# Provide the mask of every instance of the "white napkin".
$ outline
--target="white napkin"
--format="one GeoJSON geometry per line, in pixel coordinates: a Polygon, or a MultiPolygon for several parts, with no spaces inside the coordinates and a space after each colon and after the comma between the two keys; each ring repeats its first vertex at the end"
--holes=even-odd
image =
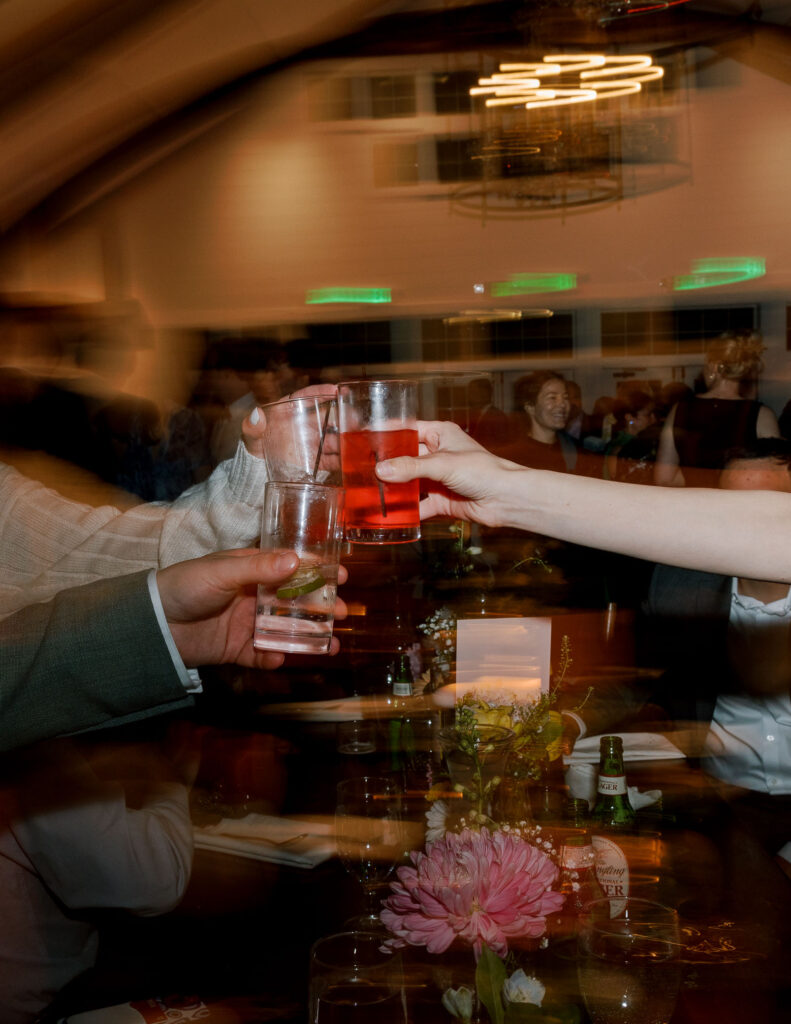
{"type": "Polygon", "coordinates": [[[223,818],[216,824],[194,828],[195,848],[224,852],[251,859],[304,868],[311,868],[331,858],[336,852],[333,824],[328,821],[291,819],[255,814],[250,814],[240,819],[223,818]],[[266,840],[282,841],[306,832],[305,837],[281,846],[274,845],[266,840]]]}
{"type": "MultiPolygon", "coordinates": [[[[645,732],[616,734],[623,738],[624,762],[672,759],[684,759],[684,753],[662,734],[645,732]]],[[[564,757],[564,764],[569,765],[586,763],[598,765],[600,748],[600,735],[593,735],[577,740],[572,754],[564,757]]]]}

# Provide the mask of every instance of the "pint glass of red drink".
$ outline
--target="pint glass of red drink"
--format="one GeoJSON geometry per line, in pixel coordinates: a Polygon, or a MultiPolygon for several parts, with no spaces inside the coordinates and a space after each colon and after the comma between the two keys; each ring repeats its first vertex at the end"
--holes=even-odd
{"type": "Polygon", "coordinates": [[[343,480],[346,491],[345,536],[350,542],[374,544],[411,542],[420,538],[418,480],[405,483],[384,483],[374,473],[378,462],[398,456],[418,454],[417,412],[417,382],[406,380],[363,380],[343,383],[339,386],[338,397],[341,461],[343,480]]]}

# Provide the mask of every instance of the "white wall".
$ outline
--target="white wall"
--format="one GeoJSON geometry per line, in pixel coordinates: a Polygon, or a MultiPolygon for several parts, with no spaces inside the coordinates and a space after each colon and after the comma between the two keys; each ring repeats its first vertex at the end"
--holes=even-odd
{"type": "MultiPolygon", "coordinates": [[[[309,102],[316,69],[297,68],[268,81],[239,117],[128,186],[104,207],[22,255],[13,272],[26,287],[48,292],[101,293],[104,245],[101,234],[110,219],[115,248],[121,247],[121,282],[158,329],[217,328],[377,316],[427,316],[498,302],[473,295],[473,283],[502,280],[517,272],[576,272],[579,286],[573,294],[526,296],[508,303],[576,310],[580,366],[576,374],[592,397],[611,390],[613,368],[599,358],[598,311],[628,307],[657,308],[681,301],[694,305],[760,302],[768,346],[766,398],[782,406],[791,373],[785,347],[785,303],[791,292],[787,182],[791,153],[789,86],[739,62],[717,87],[696,89],[690,75],[676,94],[666,90],[656,108],[674,115],[686,180],[669,188],[581,211],[496,218],[464,211],[437,186],[378,189],[373,183],[373,149],[382,139],[412,138],[480,127],[479,116],[318,123],[309,119],[309,102]],[[758,281],[673,296],[661,280],[690,271],[695,258],[749,256],[766,259],[767,275],[758,281]],[[394,297],[390,307],[305,307],[307,289],[332,286],[389,287],[394,297]]],[[[387,73],[404,68],[424,74],[454,58],[402,58],[331,66],[331,73],[387,73]]],[[[696,359],[673,358],[652,362],[651,372],[670,380],[673,366],[696,359]]],[[[760,64],[761,53],[745,43],[751,64],[760,64]]]]}

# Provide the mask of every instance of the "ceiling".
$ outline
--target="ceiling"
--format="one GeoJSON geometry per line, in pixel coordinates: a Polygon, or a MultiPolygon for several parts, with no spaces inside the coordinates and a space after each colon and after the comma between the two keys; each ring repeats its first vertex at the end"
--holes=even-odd
{"type": "Polygon", "coordinates": [[[501,0],[481,4],[438,0],[418,3],[371,0],[292,0],[287,4],[259,0],[0,0],[0,137],[4,159],[0,168],[0,231],[9,232],[31,221],[56,223],[64,209],[75,210],[81,193],[105,190],[159,153],[232,113],[248,86],[293,59],[337,53],[414,52],[477,47],[515,39],[552,41],[553,47],[607,42],[637,46],[649,39],[664,47],[708,40],[724,46],[748,33],[777,34],[780,43],[773,73],[791,80],[787,41],[791,33],[791,0],[696,0],[655,13],[601,18],[601,5],[615,0],[501,0]]]}

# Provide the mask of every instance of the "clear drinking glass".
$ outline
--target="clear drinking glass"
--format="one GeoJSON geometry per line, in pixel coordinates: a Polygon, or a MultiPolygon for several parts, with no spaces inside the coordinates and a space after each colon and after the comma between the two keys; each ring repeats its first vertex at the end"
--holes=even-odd
{"type": "Polygon", "coordinates": [[[342,489],[310,483],[270,482],[265,486],[260,547],[262,551],[279,552],[295,551],[299,557],[299,565],[291,577],[275,586],[259,584],[253,643],[256,649],[295,653],[322,654],[329,652],[333,628],[342,530],[344,493],[342,489]]]}
{"type": "Polygon", "coordinates": [[[363,380],[341,383],[338,392],[341,459],[344,485],[347,491],[346,518],[346,539],[353,542],[374,544],[411,542],[420,538],[419,501],[419,484],[417,480],[404,483],[385,483],[375,476],[376,463],[399,455],[418,455],[417,411],[417,382],[406,380],[363,380]]]}
{"type": "Polygon", "coordinates": [[[401,795],[394,781],[386,777],[365,776],[341,781],[337,787],[336,814],[336,839],[339,858],[348,872],[361,883],[365,900],[365,910],[363,915],[349,922],[350,927],[381,931],[383,927],[379,919],[382,898],[386,893],[386,883],[405,855],[406,837],[401,818],[401,795]]]}
{"type": "Polygon", "coordinates": [[[669,1024],[675,1007],[681,977],[679,925],[677,911],[654,902],[636,898],[610,897],[591,902],[580,917],[578,937],[578,978],[580,990],[592,1024],[669,1024]]]}
{"type": "Polygon", "coordinates": [[[405,1024],[402,972],[400,954],[381,951],[382,936],[362,931],[347,931],[318,940],[312,948],[310,959],[310,1024],[369,1024],[373,1020],[379,1024],[405,1024]]]}
{"type": "Polygon", "coordinates": [[[274,481],[311,482],[334,486],[342,486],[338,433],[338,409],[335,397],[314,396],[284,399],[261,407],[265,425],[263,439],[264,456],[269,478],[274,481]]]}

